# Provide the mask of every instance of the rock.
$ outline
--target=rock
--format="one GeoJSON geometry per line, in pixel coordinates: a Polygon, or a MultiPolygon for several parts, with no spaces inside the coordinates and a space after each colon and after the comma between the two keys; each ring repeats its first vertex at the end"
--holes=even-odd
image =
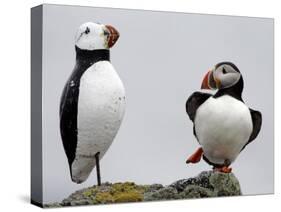
{"type": "Polygon", "coordinates": [[[157,191],[144,194],[144,200],[147,201],[165,200],[176,199],[203,198],[208,197],[231,196],[241,195],[241,191],[240,187],[239,182],[232,172],[228,174],[219,172],[210,171],[206,171],[201,173],[197,176],[192,178],[184,179],[179,180],[157,191]]]}
{"type": "Polygon", "coordinates": [[[180,199],[197,198],[212,197],[214,196],[213,191],[212,193],[209,189],[195,185],[190,185],[186,187],[179,195],[180,199]]]}
{"type": "Polygon", "coordinates": [[[201,173],[196,177],[187,179],[178,180],[169,186],[176,188],[179,193],[181,198],[199,198],[207,197],[230,196],[236,196],[242,194],[239,182],[233,173],[228,173],[230,174],[225,173],[210,171],[206,171],[201,173]]]}
{"type": "Polygon", "coordinates": [[[165,187],[161,184],[151,184],[153,185],[146,186],[145,193],[154,192],[160,189],[164,188],[165,187]]]}
{"type": "Polygon", "coordinates": [[[213,187],[214,191],[214,195],[219,196],[233,196],[242,195],[242,193],[239,182],[233,173],[227,174],[217,172],[213,174],[212,174],[209,179],[210,185],[213,187]]]}
{"type": "Polygon", "coordinates": [[[56,203],[49,204],[45,204],[44,203],[43,208],[55,208],[63,206],[61,203],[55,202],[56,203]]]}
{"type": "Polygon", "coordinates": [[[76,191],[60,203],[48,204],[44,205],[44,207],[51,207],[70,206],[79,205],[102,204],[116,203],[131,202],[150,201],[197,198],[213,197],[226,196],[236,196],[242,194],[240,187],[239,182],[233,173],[228,174],[214,171],[204,171],[197,176],[192,178],[182,179],[166,186],[160,184],[144,185],[138,185],[133,182],[115,183],[114,184],[106,182],[99,186],[94,186],[76,191]]]}
{"type": "Polygon", "coordinates": [[[144,201],[150,201],[161,200],[165,200],[178,199],[178,193],[176,189],[172,187],[168,186],[166,187],[165,187],[155,191],[146,193],[144,195],[144,201]]]}

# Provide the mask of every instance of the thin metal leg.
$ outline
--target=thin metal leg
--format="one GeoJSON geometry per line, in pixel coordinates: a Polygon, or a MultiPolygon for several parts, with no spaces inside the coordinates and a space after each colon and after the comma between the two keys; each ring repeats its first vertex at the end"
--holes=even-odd
{"type": "Polygon", "coordinates": [[[95,157],[96,161],[96,165],[97,179],[97,183],[99,187],[101,184],[100,168],[99,160],[99,156],[100,152],[99,152],[97,153],[96,153],[95,157]]]}

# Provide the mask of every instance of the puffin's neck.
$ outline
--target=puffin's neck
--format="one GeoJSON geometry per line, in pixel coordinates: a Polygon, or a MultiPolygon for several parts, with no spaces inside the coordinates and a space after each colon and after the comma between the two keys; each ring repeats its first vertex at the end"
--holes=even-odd
{"type": "Polygon", "coordinates": [[[217,92],[214,96],[214,98],[217,98],[224,95],[228,95],[233,97],[234,98],[243,102],[242,95],[244,85],[242,75],[238,82],[234,85],[228,88],[221,89],[217,91],[217,92]]]}
{"type": "Polygon", "coordinates": [[[110,51],[107,49],[89,50],[85,50],[78,48],[80,47],[75,46],[76,54],[76,62],[82,65],[90,66],[91,65],[99,61],[110,61],[110,51]]]}

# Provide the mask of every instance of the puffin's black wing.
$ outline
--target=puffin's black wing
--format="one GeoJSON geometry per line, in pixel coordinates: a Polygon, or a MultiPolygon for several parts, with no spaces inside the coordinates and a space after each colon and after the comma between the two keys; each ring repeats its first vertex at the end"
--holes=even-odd
{"type": "MultiPolygon", "coordinates": [[[[199,92],[194,92],[188,99],[186,103],[186,111],[191,121],[194,122],[195,117],[197,109],[210,97],[212,96],[211,94],[199,92]]],[[[195,125],[193,125],[193,133],[196,138],[197,138],[196,132],[195,129],[195,125]]]]}
{"type": "Polygon", "coordinates": [[[199,92],[194,92],[188,99],[186,103],[186,111],[190,119],[194,122],[195,116],[197,110],[201,105],[203,103],[210,97],[212,96],[212,94],[199,92]]]}
{"type": "Polygon", "coordinates": [[[77,119],[78,103],[79,91],[80,79],[81,75],[74,71],[72,75],[67,82],[65,86],[61,97],[60,106],[60,128],[61,136],[63,143],[64,149],[68,159],[68,160],[70,167],[75,157],[76,150],[77,144],[77,119]]]}
{"type": "Polygon", "coordinates": [[[262,115],[259,111],[255,111],[255,110],[249,108],[251,115],[253,126],[253,130],[248,142],[246,144],[242,149],[241,151],[251,142],[256,138],[260,131],[262,123],[262,115]]]}

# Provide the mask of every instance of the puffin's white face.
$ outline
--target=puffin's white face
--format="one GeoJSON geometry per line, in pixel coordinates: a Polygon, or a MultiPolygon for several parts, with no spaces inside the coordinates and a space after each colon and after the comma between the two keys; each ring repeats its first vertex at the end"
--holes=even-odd
{"type": "Polygon", "coordinates": [[[213,77],[218,89],[227,88],[232,86],[236,84],[239,80],[241,76],[241,74],[235,70],[232,66],[225,64],[223,64],[216,68],[213,72],[213,77]]]}
{"type": "Polygon", "coordinates": [[[109,25],[105,25],[93,23],[92,22],[88,22],[83,24],[78,28],[75,38],[75,45],[81,49],[86,50],[109,49],[115,44],[119,37],[119,34],[117,30],[113,27],[109,25]]]}
{"type": "Polygon", "coordinates": [[[241,76],[241,74],[234,68],[231,65],[227,64],[222,64],[218,66],[208,72],[205,76],[203,80],[201,88],[204,89],[219,89],[228,88],[236,84],[239,80],[241,76]]]}

